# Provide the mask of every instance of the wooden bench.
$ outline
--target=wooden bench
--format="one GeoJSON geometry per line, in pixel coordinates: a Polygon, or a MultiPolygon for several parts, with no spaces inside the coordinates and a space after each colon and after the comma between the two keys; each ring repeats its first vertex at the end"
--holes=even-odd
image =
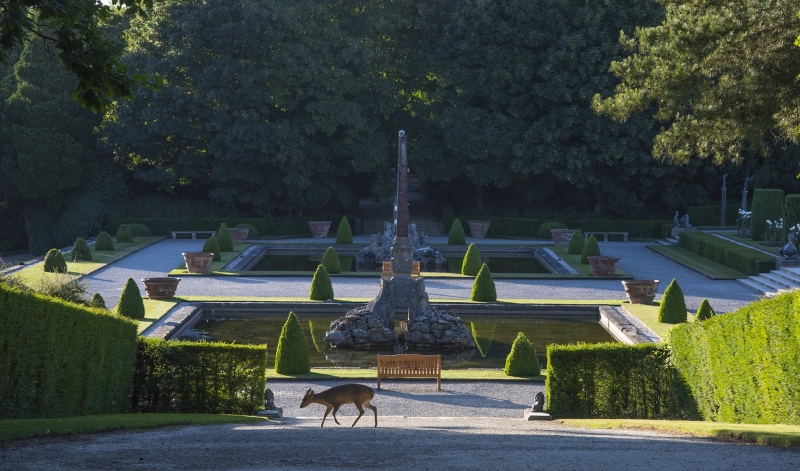
{"type": "Polygon", "coordinates": [[[209,237],[212,237],[216,235],[216,231],[171,231],[172,239],[176,239],[178,234],[191,234],[192,238],[192,239],[196,239],[197,234],[209,234],[209,237]]]}
{"type": "Polygon", "coordinates": [[[593,231],[588,232],[584,232],[585,240],[588,240],[588,237],[592,234],[599,235],[601,234],[605,237],[603,238],[604,242],[608,242],[608,235],[620,235],[623,237],[623,241],[627,241],[629,232],[615,232],[593,231]]]}
{"type": "MultiPolygon", "coordinates": [[[[392,261],[383,261],[382,264],[382,275],[381,275],[383,279],[389,279],[393,276],[392,261]]],[[[412,261],[412,267],[410,276],[415,277],[419,277],[421,272],[421,263],[418,261],[412,261]]]]}
{"type": "Polygon", "coordinates": [[[402,354],[394,355],[379,355],[377,357],[377,389],[380,390],[381,378],[437,378],[437,390],[441,392],[441,355],[402,354]]]}

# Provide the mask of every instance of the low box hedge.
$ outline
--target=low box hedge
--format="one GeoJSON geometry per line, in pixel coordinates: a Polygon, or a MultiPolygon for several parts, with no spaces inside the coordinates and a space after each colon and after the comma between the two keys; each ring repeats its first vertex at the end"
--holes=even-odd
{"type": "MultiPolygon", "coordinates": [[[[630,238],[651,239],[662,238],[662,226],[667,222],[663,220],[607,220],[603,219],[565,220],[560,219],[556,221],[565,224],[568,228],[591,232],[628,232],[630,238]]],[[[491,222],[486,237],[510,237],[533,238],[538,237],[538,230],[543,223],[554,222],[551,218],[547,220],[509,217],[480,217],[491,222]]],[[[458,218],[463,222],[474,218],[456,215],[451,215],[452,219],[444,221],[445,227],[451,227],[453,219],[458,218]]]]}
{"type": "Polygon", "coordinates": [[[775,257],[721,238],[706,233],[695,231],[681,231],[679,235],[679,246],[710,260],[738,271],[747,275],[756,275],[763,272],[767,272],[775,268],[775,257]]]}

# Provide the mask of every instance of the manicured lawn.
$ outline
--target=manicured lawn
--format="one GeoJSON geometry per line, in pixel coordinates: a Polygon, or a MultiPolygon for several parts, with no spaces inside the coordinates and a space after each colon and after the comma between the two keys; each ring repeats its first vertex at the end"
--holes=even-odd
{"type": "Polygon", "coordinates": [[[717,234],[735,241],[742,243],[761,250],[769,252],[775,255],[779,255],[780,246],[771,247],[764,244],[763,241],[755,241],[751,239],[740,237],[734,232],[718,232],[717,234]]]}
{"type": "Polygon", "coordinates": [[[763,445],[782,446],[800,446],[800,426],[794,425],[766,424],[737,424],[693,421],[645,420],[625,419],[563,419],[559,421],[567,425],[586,428],[650,430],[701,437],[730,439],[763,445]]]}
{"type": "MultiPolygon", "coordinates": [[[[301,302],[324,303],[327,301],[312,301],[306,298],[296,297],[259,297],[237,296],[224,296],[209,295],[205,296],[180,296],[175,298],[178,302],[183,301],[189,302],[212,301],[216,301],[265,302],[301,302]]],[[[516,304],[547,304],[570,305],[620,305],[625,302],[619,299],[613,300],[577,300],[571,299],[563,300],[541,299],[500,299],[499,303],[516,304]]],[[[431,298],[430,301],[434,303],[475,303],[467,299],[451,299],[431,298]]],[[[336,298],[335,301],[340,302],[347,302],[366,303],[374,298],[336,298]]]]}
{"type": "Polygon", "coordinates": [[[138,332],[141,333],[153,323],[157,321],[173,307],[182,300],[176,298],[171,300],[150,300],[145,296],[143,300],[145,308],[145,318],[138,321],[139,323],[138,328],[138,332]]]}
{"type": "Polygon", "coordinates": [[[667,246],[663,245],[649,245],[646,247],[678,263],[701,273],[712,279],[732,280],[742,278],[746,278],[748,276],[738,271],[715,262],[676,245],[667,246]]]}
{"type": "MultiPolygon", "coordinates": [[[[622,307],[632,314],[646,325],[663,339],[669,330],[677,324],[671,324],[658,322],[658,317],[659,303],[655,302],[647,305],[643,304],[631,304],[626,302],[622,304],[622,307]]],[[[690,313],[687,315],[689,323],[694,321],[694,315],[690,313]]]]}
{"type": "MultiPolygon", "coordinates": [[[[295,375],[284,375],[276,373],[269,363],[267,372],[268,384],[270,380],[303,379],[310,380],[341,379],[376,380],[376,370],[372,368],[313,368],[310,373],[295,375]]],[[[503,381],[535,381],[542,382],[546,379],[544,367],[542,370],[542,375],[530,377],[507,377],[501,369],[448,369],[442,370],[442,380],[472,380],[503,381]]],[[[383,381],[393,381],[393,379],[387,379],[383,381]]],[[[428,379],[420,379],[425,382],[428,379]]]]}
{"type": "Polygon", "coordinates": [[[0,442],[5,441],[47,435],[69,435],[79,433],[86,433],[149,428],[156,427],[180,425],[200,425],[230,423],[257,423],[268,419],[255,416],[204,414],[110,414],[64,418],[44,419],[0,419],[0,442]]]}

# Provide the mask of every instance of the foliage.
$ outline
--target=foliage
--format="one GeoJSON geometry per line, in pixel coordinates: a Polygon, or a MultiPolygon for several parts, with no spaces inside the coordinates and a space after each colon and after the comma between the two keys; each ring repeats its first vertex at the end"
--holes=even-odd
{"type": "Polygon", "coordinates": [[[763,240],[767,220],[776,221],[782,217],[784,194],[783,190],[777,189],[756,189],[753,193],[753,197],[751,211],[751,231],[753,240],[763,240]]]}
{"type": "Polygon", "coordinates": [[[519,332],[512,345],[511,350],[506,359],[504,373],[509,376],[521,377],[530,376],[537,376],[541,374],[539,360],[533,345],[528,339],[523,332],[519,332]]]}
{"type": "Polygon", "coordinates": [[[120,412],[127,411],[131,385],[131,373],[135,355],[136,323],[108,313],[21,291],[0,284],[0,362],[0,388],[3,392],[3,398],[0,402],[0,418],[59,417],[120,412]]]}
{"type": "Polygon", "coordinates": [[[235,225],[236,228],[245,228],[249,230],[248,235],[248,237],[254,237],[259,235],[259,232],[256,227],[250,224],[246,223],[240,223],[235,225]]]}
{"type": "Polygon", "coordinates": [[[214,253],[213,261],[221,261],[221,252],[215,236],[212,236],[206,240],[203,247],[202,252],[207,253],[214,253]]]}
{"type": "Polygon", "coordinates": [[[482,357],[486,357],[490,349],[496,334],[497,322],[489,321],[491,322],[470,322],[471,336],[475,342],[476,346],[482,357]]]}
{"type": "Polygon", "coordinates": [[[560,222],[545,222],[540,225],[537,231],[538,238],[551,239],[552,235],[550,231],[553,229],[568,229],[567,225],[560,222]]]}
{"type": "Polygon", "coordinates": [[[88,288],[88,283],[79,277],[74,276],[61,272],[57,272],[53,275],[43,275],[31,284],[31,289],[39,294],[61,299],[72,303],[86,305],[86,296],[88,288]]]}
{"type": "Polygon", "coordinates": [[[130,243],[134,240],[132,232],[127,225],[123,225],[117,229],[116,236],[117,242],[122,243],[130,243]]]}
{"type": "Polygon", "coordinates": [[[308,299],[322,301],[335,299],[331,281],[327,271],[324,265],[318,265],[312,280],[308,299]]]}
{"type": "Polygon", "coordinates": [[[676,368],[671,365],[669,351],[664,345],[650,344],[628,345],[616,343],[602,343],[600,344],[550,345],[547,350],[547,363],[546,396],[548,402],[547,409],[554,417],[699,419],[699,414],[691,392],[676,368]]]}
{"type": "Polygon", "coordinates": [[[672,329],[669,341],[673,362],[688,382],[704,420],[724,422],[800,424],[800,409],[786,406],[800,403],[800,314],[796,292],[788,292],[750,304],[731,313],[713,317],[705,321],[683,324],[672,329]]]}
{"type": "Polygon", "coordinates": [[[743,237],[751,237],[751,212],[739,209],[737,219],[736,218],[737,232],[738,236],[743,237]]]}
{"type": "MultiPolygon", "coordinates": [[[[714,227],[719,226],[721,215],[721,205],[717,204],[713,205],[691,206],[686,209],[686,214],[690,215],[690,223],[694,226],[709,226],[714,227]]],[[[737,217],[740,210],[738,206],[728,203],[726,206],[726,225],[730,225],[737,217]]]]}
{"type": "Polygon", "coordinates": [[[337,229],[336,240],[336,244],[353,244],[353,237],[352,230],[347,217],[345,215],[341,221],[337,229]]]}
{"type": "Polygon", "coordinates": [[[290,312],[284,325],[283,325],[276,350],[274,368],[276,373],[283,374],[301,374],[310,372],[310,359],[308,343],[304,332],[297,317],[294,312],[290,312]]]}
{"type": "Polygon", "coordinates": [[[132,278],[128,278],[120,296],[116,309],[116,313],[121,316],[127,317],[133,319],[143,319],[145,316],[145,310],[142,296],[138,286],[132,278]]]}
{"type": "Polygon", "coordinates": [[[109,233],[105,231],[101,231],[98,235],[95,242],[95,251],[114,251],[113,241],[109,233]]]}
{"type": "Polygon", "coordinates": [[[584,235],[580,230],[576,230],[573,234],[569,242],[568,249],[568,254],[573,255],[582,255],[584,250],[585,242],[584,235]]]}
{"type": "Polygon", "coordinates": [[[218,342],[193,342],[138,338],[137,351],[130,405],[132,412],[242,414],[252,415],[263,407],[266,377],[267,345],[237,345],[218,342]]]}
{"type": "Polygon", "coordinates": [[[766,226],[763,232],[763,238],[765,245],[770,246],[778,246],[780,243],[781,237],[784,230],[783,217],[775,221],[766,220],[766,226]]]}
{"type": "Polygon", "coordinates": [[[674,278],[665,290],[661,300],[658,312],[658,322],[672,324],[683,323],[687,322],[687,310],[684,297],[682,290],[674,278]]]}
{"type": "Polygon", "coordinates": [[[150,237],[153,235],[149,228],[143,224],[135,223],[128,223],[127,226],[131,232],[133,237],[150,237]]]}
{"type": "Polygon", "coordinates": [[[43,268],[44,272],[53,273],[67,273],[67,267],[66,262],[60,250],[53,248],[48,251],[44,259],[43,268]]]}
{"type": "Polygon", "coordinates": [[[71,256],[74,261],[92,261],[92,255],[90,250],[85,240],[79,237],[75,241],[72,248],[71,252],[71,256]]]}
{"type": "MultiPolygon", "coordinates": [[[[167,236],[171,235],[171,231],[213,230],[217,230],[219,226],[227,221],[232,221],[236,225],[245,224],[255,227],[258,233],[266,235],[270,231],[267,219],[261,218],[229,218],[225,219],[219,218],[204,218],[200,219],[184,218],[113,218],[109,220],[108,226],[112,231],[122,225],[140,224],[145,225],[150,229],[153,235],[162,235],[167,236]]],[[[251,230],[250,235],[256,235],[251,230]]]]}
{"type": "Polygon", "coordinates": [[[679,246],[713,261],[748,275],[756,275],[763,272],[767,272],[775,268],[775,257],[715,236],[697,231],[681,231],[679,238],[679,246]]]}
{"type": "MultiPolygon", "coordinates": [[[[605,231],[624,232],[629,232],[629,238],[644,238],[649,239],[662,237],[662,231],[661,227],[665,220],[621,220],[599,219],[576,219],[574,220],[565,220],[564,223],[570,228],[580,228],[584,231],[592,231],[601,232],[605,231]]],[[[504,237],[526,238],[537,237],[539,227],[548,221],[543,220],[517,217],[484,217],[491,222],[492,233],[497,236],[504,237]]]]}
{"type": "Polygon", "coordinates": [[[216,233],[216,240],[219,247],[219,252],[229,252],[233,251],[233,242],[230,233],[226,224],[222,223],[216,233]]]}
{"type": "Polygon", "coordinates": [[[480,254],[475,244],[471,243],[468,247],[463,260],[461,270],[461,275],[473,276],[477,275],[482,267],[483,263],[481,260],[480,254]]]}
{"type": "Polygon", "coordinates": [[[104,298],[102,297],[100,293],[96,292],[89,301],[88,306],[90,307],[107,310],[108,309],[105,302],[104,298]]]}
{"type": "Polygon", "coordinates": [[[466,244],[466,240],[464,228],[459,219],[456,218],[453,222],[451,226],[450,230],[448,234],[448,245],[462,245],[466,244]]]}
{"type": "Polygon", "coordinates": [[[709,319],[715,315],[709,303],[707,298],[704,298],[701,302],[696,313],[695,320],[700,321],[709,319]]]}
{"type": "Polygon", "coordinates": [[[591,256],[601,256],[599,245],[594,235],[595,234],[590,234],[584,245],[581,255],[580,264],[589,264],[588,257],[591,256]]]}
{"type": "Polygon", "coordinates": [[[783,220],[782,243],[785,244],[788,240],[788,235],[790,232],[795,235],[795,245],[799,242],[797,238],[797,227],[800,222],[800,194],[790,194],[785,196],[784,200],[783,215],[783,220]]]}
{"type": "Polygon", "coordinates": [[[496,288],[490,271],[487,265],[483,263],[473,283],[470,299],[471,301],[488,302],[493,302],[497,300],[496,288]]]}
{"type": "Polygon", "coordinates": [[[326,271],[330,274],[337,274],[341,272],[341,268],[340,261],[339,257],[336,251],[333,247],[328,247],[323,255],[322,259],[320,263],[325,267],[326,271]]]}

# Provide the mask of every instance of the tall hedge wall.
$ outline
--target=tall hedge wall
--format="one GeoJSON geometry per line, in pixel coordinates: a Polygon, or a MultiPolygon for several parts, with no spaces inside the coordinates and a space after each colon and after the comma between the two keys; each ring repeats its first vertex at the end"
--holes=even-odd
{"type": "Polygon", "coordinates": [[[784,198],[784,192],[780,189],[756,189],[753,194],[751,213],[751,231],[753,240],[762,240],[766,226],[766,220],[776,221],[782,217],[784,198]]]}
{"type": "Polygon", "coordinates": [[[706,233],[695,231],[681,231],[679,237],[679,246],[713,261],[739,271],[747,275],[756,275],[760,273],[767,272],[775,268],[775,257],[720,238],[706,233]]]}
{"type": "MultiPolygon", "coordinates": [[[[171,231],[206,230],[218,230],[223,222],[229,227],[234,227],[239,224],[245,223],[254,226],[260,235],[275,236],[287,235],[289,236],[310,234],[308,221],[323,219],[322,217],[305,216],[301,217],[278,217],[256,218],[218,218],[196,219],[170,218],[113,218],[109,220],[109,228],[111,233],[115,233],[119,225],[137,223],[145,225],[152,231],[153,235],[170,235],[171,231]]],[[[331,231],[336,232],[343,216],[339,215],[324,216],[325,220],[332,220],[331,231]]]]}
{"type": "MultiPolygon", "coordinates": [[[[563,223],[570,229],[578,229],[584,231],[600,231],[629,232],[629,238],[660,238],[662,233],[661,227],[665,220],[630,220],[626,221],[616,220],[562,220],[557,221],[563,223]]],[[[529,237],[534,238],[538,236],[538,230],[542,223],[553,222],[553,220],[546,220],[506,217],[480,217],[491,222],[487,235],[489,237],[529,237]]],[[[445,227],[450,227],[455,218],[465,221],[471,218],[465,216],[451,215],[446,215],[444,222],[445,227]]]]}
{"type": "MultiPolygon", "coordinates": [[[[686,212],[690,217],[690,223],[694,226],[719,226],[721,213],[721,205],[705,205],[701,206],[692,206],[688,207],[686,212]]],[[[735,226],[738,215],[738,212],[741,207],[740,202],[734,203],[726,203],[726,226],[735,226]]]]}
{"type": "Polygon", "coordinates": [[[87,308],[62,301],[18,291],[0,283],[0,418],[44,418],[124,412],[128,410],[132,375],[136,351],[137,323],[102,310],[87,308]]]}
{"type": "MultiPolygon", "coordinates": [[[[785,196],[783,215],[784,221],[782,235],[782,244],[787,243],[789,228],[794,226],[800,223],[800,194],[791,194],[785,196]]],[[[794,242],[796,246],[800,241],[795,240],[794,242]]]]}
{"type": "Polygon", "coordinates": [[[202,343],[139,338],[138,342],[133,390],[130,399],[131,411],[138,412],[221,413],[236,414],[253,414],[263,407],[265,389],[267,352],[266,345],[240,345],[220,343],[202,343]]]}
{"type": "Polygon", "coordinates": [[[546,393],[549,413],[557,417],[640,418],[694,419],[699,417],[696,405],[687,386],[676,369],[669,364],[669,352],[663,345],[645,344],[633,346],[615,343],[602,344],[550,345],[547,350],[547,366],[546,393]]]}
{"type": "Polygon", "coordinates": [[[800,309],[800,293],[789,292],[748,305],[732,313],[713,317],[705,321],[679,325],[671,330],[670,343],[674,363],[688,382],[704,420],[731,422],[800,424],[800,309]]]}

